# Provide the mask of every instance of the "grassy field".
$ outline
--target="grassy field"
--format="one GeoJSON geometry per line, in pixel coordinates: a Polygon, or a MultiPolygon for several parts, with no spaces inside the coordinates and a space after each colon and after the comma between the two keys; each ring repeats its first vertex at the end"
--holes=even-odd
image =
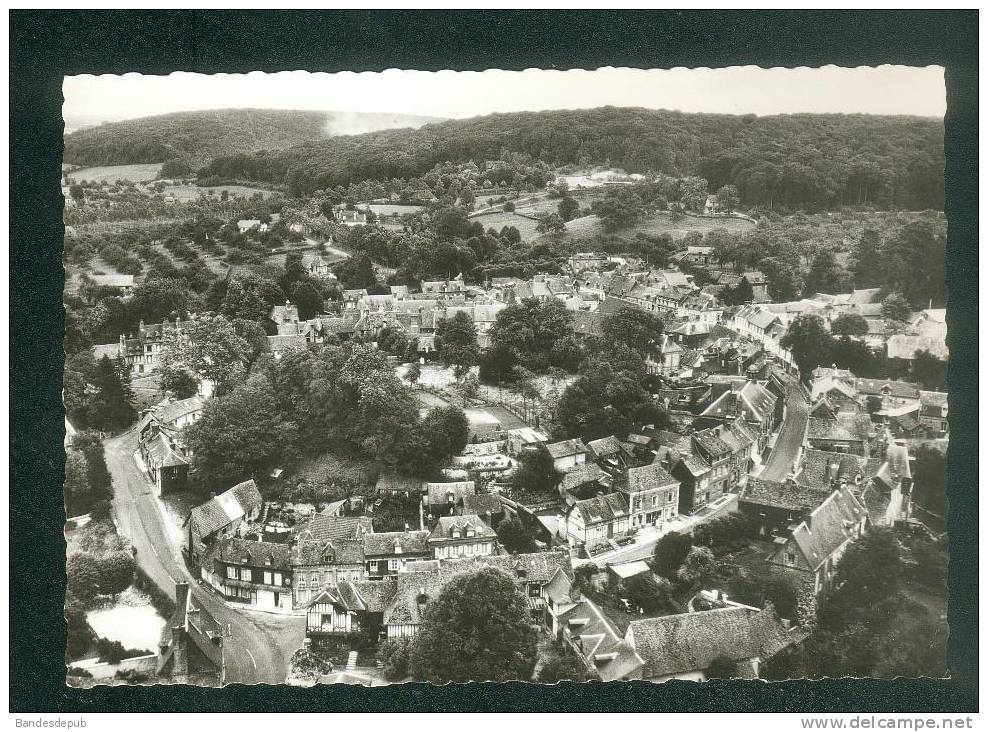
{"type": "Polygon", "coordinates": [[[505,226],[513,226],[518,229],[523,241],[529,241],[540,236],[536,230],[537,221],[509,212],[495,212],[497,213],[484,214],[471,218],[471,221],[477,221],[486,229],[493,228],[499,231],[505,226]]]}
{"type": "Polygon", "coordinates": [[[112,183],[118,180],[128,180],[134,182],[145,182],[153,180],[157,177],[162,166],[161,162],[151,164],[142,164],[92,167],[79,169],[72,172],[71,177],[76,180],[97,181],[112,183]]]}
{"type": "Polygon", "coordinates": [[[266,198],[273,195],[274,191],[238,185],[231,185],[203,187],[192,185],[176,185],[165,188],[164,194],[173,196],[178,200],[183,202],[197,200],[203,193],[212,194],[218,198],[225,189],[231,197],[249,198],[259,193],[266,198]]]}
{"type": "MultiPolygon", "coordinates": [[[[749,220],[734,218],[706,218],[684,217],[675,222],[672,214],[663,212],[656,214],[635,226],[615,232],[615,236],[631,239],[640,233],[655,236],[668,234],[674,239],[679,239],[693,231],[703,234],[718,229],[724,229],[732,233],[740,233],[753,230],[757,225],[749,220]]],[[[591,215],[572,220],[566,224],[566,238],[583,238],[601,235],[606,232],[597,216],[591,215]]]]}

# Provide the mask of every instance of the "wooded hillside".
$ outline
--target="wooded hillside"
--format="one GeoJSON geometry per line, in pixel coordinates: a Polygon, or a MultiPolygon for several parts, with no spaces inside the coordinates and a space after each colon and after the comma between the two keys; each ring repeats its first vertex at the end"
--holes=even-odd
{"type": "Polygon", "coordinates": [[[415,126],[435,119],[410,115],[375,113],[250,109],[227,109],[175,113],[108,124],[78,130],[65,137],[65,162],[83,166],[155,163],[178,159],[198,168],[215,157],[265,150],[278,150],[307,141],[320,139],[333,134],[350,133],[408,125],[415,126]]]}
{"type": "Polygon", "coordinates": [[[634,172],[656,172],[678,177],[697,174],[707,179],[710,191],[730,182],[738,187],[743,205],[787,209],[826,209],[846,204],[913,209],[943,208],[943,121],[923,118],[856,115],[791,115],[766,117],[696,114],[641,109],[604,107],[596,109],[502,114],[430,124],[416,130],[406,129],[306,142],[277,153],[240,154],[213,160],[205,174],[286,184],[296,194],[368,179],[414,178],[444,161],[497,160],[506,152],[526,154],[554,165],[612,165],[634,172]]]}

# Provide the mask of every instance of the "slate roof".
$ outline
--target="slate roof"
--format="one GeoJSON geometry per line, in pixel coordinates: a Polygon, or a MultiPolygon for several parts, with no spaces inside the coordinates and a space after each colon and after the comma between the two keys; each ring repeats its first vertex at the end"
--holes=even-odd
{"type": "Polygon", "coordinates": [[[707,670],[717,658],[726,658],[737,663],[757,658],[763,661],[773,656],[791,644],[792,640],[787,630],[773,609],[757,611],[746,608],[724,608],[631,621],[626,636],[644,662],[643,678],[654,678],[707,670]]]}
{"type": "Polygon", "coordinates": [[[829,491],[805,486],[799,486],[795,482],[787,481],[780,482],[749,478],[746,486],[739,497],[739,503],[783,509],[790,511],[808,511],[820,505],[829,496],[829,491]]]}
{"type": "Polygon", "coordinates": [[[851,432],[845,425],[836,420],[814,418],[812,417],[808,419],[807,433],[807,438],[811,440],[850,441],[863,441],[864,439],[859,434],[851,432]]]}
{"type": "Polygon", "coordinates": [[[573,639],[580,652],[597,672],[602,681],[615,681],[633,674],[645,664],[641,657],[629,643],[619,634],[618,630],[592,601],[583,598],[574,606],[560,615],[559,621],[573,639]]]}
{"type": "Polygon", "coordinates": [[[461,538],[466,538],[465,530],[472,526],[475,531],[475,536],[479,538],[496,537],[496,532],[483,521],[478,515],[465,514],[460,516],[444,516],[440,517],[429,538],[430,542],[447,540],[451,538],[452,531],[458,528],[461,532],[461,538]]]}
{"type": "Polygon", "coordinates": [[[368,517],[344,517],[318,514],[307,521],[294,527],[292,531],[292,538],[298,541],[306,541],[325,542],[359,538],[362,534],[373,532],[373,526],[372,519],[368,517]]]}
{"type": "Polygon", "coordinates": [[[723,440],[720,436],[721,431],[716,427],[706,429],[695,432],[691,437],[713,460],[732,453],[732,449],[730,445],[723,440]]]}
{"type": "Polygon", "coordinates": [[[276,570],[291,570],[291,557],[289,545],[283,543],[261,542],[232,537],[220,539],[212,545],[206,554],[203,561],[203,566],[210,566],[216,561],[221,561],[228,564],[239,564],[261,568],[269,567],[276,570]]]}
{"type": "Polygon", "coordinates": [[[557,459],[578,454],[586,454],[587,448],[581,439],[575,438],[567,440],[548,444],[545,446],[550,455],[553,459],[557,459]]]}
{"type": "Polygon", "coordinates": [[[304,335],[298,334],[291,334],[287,335],[275,335],[267,336],[268,345],[272,352],[279,352],[292,347],[299,348],[305,348],[306,342],[304,335]]]}
{"type": "Polygon", "coordinates": [[[465,568],[470,564],[481,566],[490,566],[500,569],[517,580],[533,584],[544,584],[549,582],[561,568],[566,573],[572,573],[571,559],[568,551],[548,551],[517,554],[506,554],[451,560],[449,564],[465,568]]]}
{"type": "Polygon", "coordinates": [[[623,493],[617,492],[578,501],[574,505],[574,510],[578,511],[585,526],[612,521],[617,518],[625,517],[629,514],[627,498],[623,493]]]}
{"type": "Polygon", "coordinates": [[[695,477],[700,477],[711,470],[711,466],[704,460],[701,457],[690,454],[685,454],[680,457],[680,462],[691,475],[695,477]]]}
{"type": "Polygon", "coordinates": [[[815,570],[847,541],[855,536],[855,530],[860,521],[867,517],[867,510],[846,487],[835,491],[819,506],[811,512],[810,517],[801,523],[793,532],[792,536],[811,569],[815,570]]]}

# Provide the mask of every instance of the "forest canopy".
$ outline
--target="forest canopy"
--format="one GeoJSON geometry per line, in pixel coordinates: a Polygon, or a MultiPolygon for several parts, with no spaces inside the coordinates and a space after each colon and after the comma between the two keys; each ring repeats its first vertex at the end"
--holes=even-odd
{"type": "Polygon", "coordinates": [[[412,179],[447,161],[494,161],[515,153],[556,166],[608,165],[621,167],[632,173],[654,173],[677,177],[702,176],[712,192],[730,184],[736,187],[741,206],[817,210],[845,205],[869,205],[883,208],[942,209],[944,156],[942,120],[900,116],[832,115],[737,116],[607,107],[595,109],[501,114],[356,135],[324,138],[315,113],[249,110],[239,119],[233,109],[216,113],[221,124],[189,124],[180,113],[79,131],[66,138],[66,161],[83,164],[116,164],[160,161],[182,156],[202,160],[207,150],[215,156],[201,172],[203,176],[283,184],[295,195],[366,180],[412,179]]]}

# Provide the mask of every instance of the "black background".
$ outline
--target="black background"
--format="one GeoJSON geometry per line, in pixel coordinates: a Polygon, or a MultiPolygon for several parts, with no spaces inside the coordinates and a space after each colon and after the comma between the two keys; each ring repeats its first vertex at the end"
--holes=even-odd
{"type": "Polygon", "coordinates": [[[977,103],[977,11],[453,11],[431,12],[352,11],[10,11],[10,710],[17,711],[762,711],[930,712],[976,710],[978,641],[977,470],[977,103]],[[946,119],[950,381],[950,664],[953,680],[846,680],[773,684],[757,682],[563,684],[553,687],[518,684],[493,685],[287,688],[230,686],[220,691],[190,687],[121,687],[80,690],[64,686],[63,432],[60,392],[63,355],[60,164],[62,152],[61,83],[65,74],[278,71],[282,70],[485,69],[635,67],[879,65],[888,63],[947,66],[948,111],[946,119]]]}

